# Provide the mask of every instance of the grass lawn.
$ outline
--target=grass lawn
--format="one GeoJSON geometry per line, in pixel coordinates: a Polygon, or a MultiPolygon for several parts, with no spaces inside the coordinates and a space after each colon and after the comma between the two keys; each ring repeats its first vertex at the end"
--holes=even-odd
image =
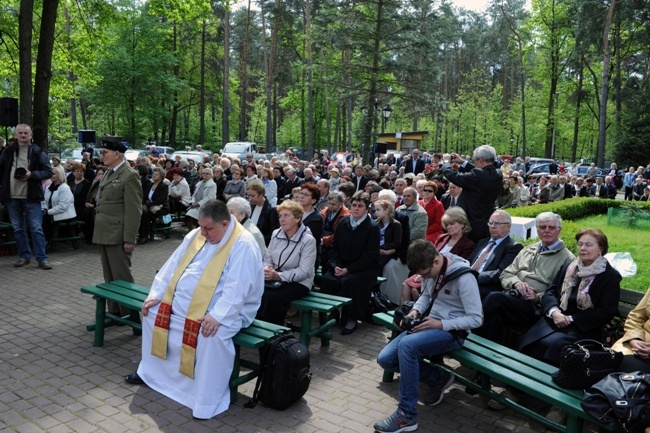
{"type": "Polygon", "coordinates": [[[637,265],[637,274],[632,277],[624,277],[621,283],[622,288],[645,292],[650,286],[650,252],[648,248],[650,244],[650,230],[646,227],[647,221],[639,221],[636,227],[628,228],[623,221],[615,220],[613,224],[607,225],[607,216],[594,216],[574,221],[563,221],[563,229],[561,237],[572,252],[576,253],[576,243],[574,239],[575,235],[580,229],[590,227],[598,228],[606,234],[609,244],[609,252],[629,252],[637,265]]]}

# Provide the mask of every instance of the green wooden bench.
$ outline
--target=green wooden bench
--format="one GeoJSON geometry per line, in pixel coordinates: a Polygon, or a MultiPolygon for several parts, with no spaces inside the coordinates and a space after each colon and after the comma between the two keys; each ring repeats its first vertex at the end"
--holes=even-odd
{"type": "MultiPolygon", "coordinates": [[[[140,335],[142,330],[139,313],[149,292],[148,288],[136,284],[118,280],[110,283],[101,283],[94,286],[85,286],[80,289],[84,293],[91,294],[96,301],[95,322],[87,326],[87,331],[94,331],[94,338],[93,345],[97,347],[103,346],[104,340],[105,328],[119,323],[133,328],[134,335],[140,335]],[[111,300],[122,304],[130,309],[130,314],[122,317],[106,312],[106,300],[111,300]]],[[[233,371],[230,380],[231,401],[235,403],[237,399],[239,386],[258,377],[261,368],[259,360],[246,359],[242,357],[241,348],[252,349],[257,349],[261,357],[261,352],[268,346],[275,334],[281,331],[289,331],[289,328],[261,321],[256,319],[249,327],[241,330],[233,339],[235,347],[235,358],[233,371]],[[242,367],[250,371],[242,373],[242,367]]]]}
{"type": "MultiPolygon", "coordinates": [[[[552,381],[551,375],[557,368],[499,344],[490,341],[476,335],[470,334],[463,347],[446,355],[463,365],[484,374],[481,385],[474,383],[471,377],[465,377],[462,373],[442,363],[437,363],[428,359],[423,360],[455,375],[460,383],[506,406],[554,431],[573,433],[580,433],[585,422],[596,424],[600,432],[617,430],[617,425],[600,423],[583,411],[579,403],[584,391],[561,388],[552,381]],[[493,378],[527,394],[561,409],[567,416],[566,424],[562,425],[552,421],[540,414],[492,390],[489,378],[493,378]]],[[[618,317],[625,318],[643,297],[643,293],[622,289],[619,304],[618,317]]],[[[395,337],[397,332],[393,324],[393,312],[373,314],[373,320],[391,330],[391,338],[395,337]]],[[[393,381],[393,373],[384,371],[382,381],[387,382],[393,381]]]]}
{"type": "Polygon", "coordinates": [[[52,239],[48,244],[48,251],[54,251],[57,242],[70,242],[74,250],[79,250],[79,240],[83,240],[83,236],[81,232],[81,228],[84,224],[84,221],[73,220],[69,221],[53,222],[53,232],[52,239]]]}
{"type": "Polygon", "coordinates": [[[150,227],[149,238],[151,241],[155,240],[155,233],[161,233],[165,239],[169,239],[171,235],[171,223],[167,224],[163,224],[161,217],[160,217],[153,221],[150,227]]]}
{"type": "Polygon", "coordinates": [[[308,347],[312,338],[317,336],[321,341],[321,346],[329,346],[332,336],[328,329],[335,324],[336,320],[332,319],[328,321],[326,316],[333,311],[351,303],[353,299],[325,294],[315,291],[311,291],[308,295],[291,303],[291,306],[297,309],[301,314],[301,322],[300,326],[294,325],[290,327],[295,331],[300,332],[300,341],[308,347]],[[313,325],[313,313],[318,312],[318,326],[312,329],[313,325]]]}
{"type": "MultiPolygon", "coordinates": [[[[458,382],[506,406],[554,431],[572,433],[581,433],[584,421],[598,425],[599,431],[616,431],[616,425],[600,423],[584,412],[579,404],[583,391],[563,389],[551,381],[551,375],[557,368],[471,333],[462,348],[444,355],[454,359],[464,366],[484,374],[483,384],[473,383],[472,378],[464,376],[462,372],[445,364],[425,359],[423,361],[454,374],[458,382]],[[490,377],[561,409],[567,416],[566,425],[557,423],[493,390],[489,382],[490,377]]],[[[392,313],[377,313],[372,317],[376,322],[385,326],[393,332],[392,336],[396,335],[392,313]]],[[[393,381],[393,373],[384,371],[383,382],[393,381]]]]}

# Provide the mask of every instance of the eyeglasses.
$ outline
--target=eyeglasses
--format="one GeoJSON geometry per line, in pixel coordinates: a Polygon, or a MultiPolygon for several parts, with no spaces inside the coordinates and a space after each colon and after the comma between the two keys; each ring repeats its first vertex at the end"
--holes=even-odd
{"type": "Polygon", "coordinates": [[[547,230],[552,231],[556,230],[559,227],[555,226],[541,225],[536,227],[538,228],[536,229],[543,231],[547,230]]]}
{"type": "Polygon", "coordinates": [[[351,206],[353,208],[366,208],[366,205],[363,203],[352,203],[351,206]]]}
{"type": "Polygon", "coordinates": [[[500,222],[492,221],[488,221],[487,225],[490,226],[508,225],[511,223],[505,222],[500,222]]]}
{"type": "Polygon", "coordinates": [[[430,189],[425,189],[422,191],[429,193],[434,193],[434,191],[430,189]]]}

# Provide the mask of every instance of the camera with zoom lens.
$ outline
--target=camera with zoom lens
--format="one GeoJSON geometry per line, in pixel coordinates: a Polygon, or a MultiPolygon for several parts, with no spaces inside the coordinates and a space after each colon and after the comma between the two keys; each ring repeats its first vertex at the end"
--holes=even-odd
{"type": "Polygon", "coordinates": [[[516,298],[522,298],[522,295],[520,291],[516,289],[512,289],[507,293],[512,296],[516,298]]]}
{"type": "Polygon", "coordinates": [[[411,330],[422,322],[422,318],[416,318],[409,316],[404,316],[402,320],[402,328],[407,331],[411,330]]]}

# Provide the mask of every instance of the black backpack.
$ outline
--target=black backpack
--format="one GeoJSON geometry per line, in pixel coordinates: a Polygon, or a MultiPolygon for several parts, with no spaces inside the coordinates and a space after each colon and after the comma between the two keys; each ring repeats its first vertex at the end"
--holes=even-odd
{"type": "Polygon", "coordinates": [[[252,399],[245,406],[249,408],[255,407],[258,400],[270,407],[281,410],[286,409],[305,394],[309,387],[312,375],[310,368],[310,355],[307,347],[303,344],[288,330],[275,336],[269,346],[261,361],[261,369],[252,399]]]}

